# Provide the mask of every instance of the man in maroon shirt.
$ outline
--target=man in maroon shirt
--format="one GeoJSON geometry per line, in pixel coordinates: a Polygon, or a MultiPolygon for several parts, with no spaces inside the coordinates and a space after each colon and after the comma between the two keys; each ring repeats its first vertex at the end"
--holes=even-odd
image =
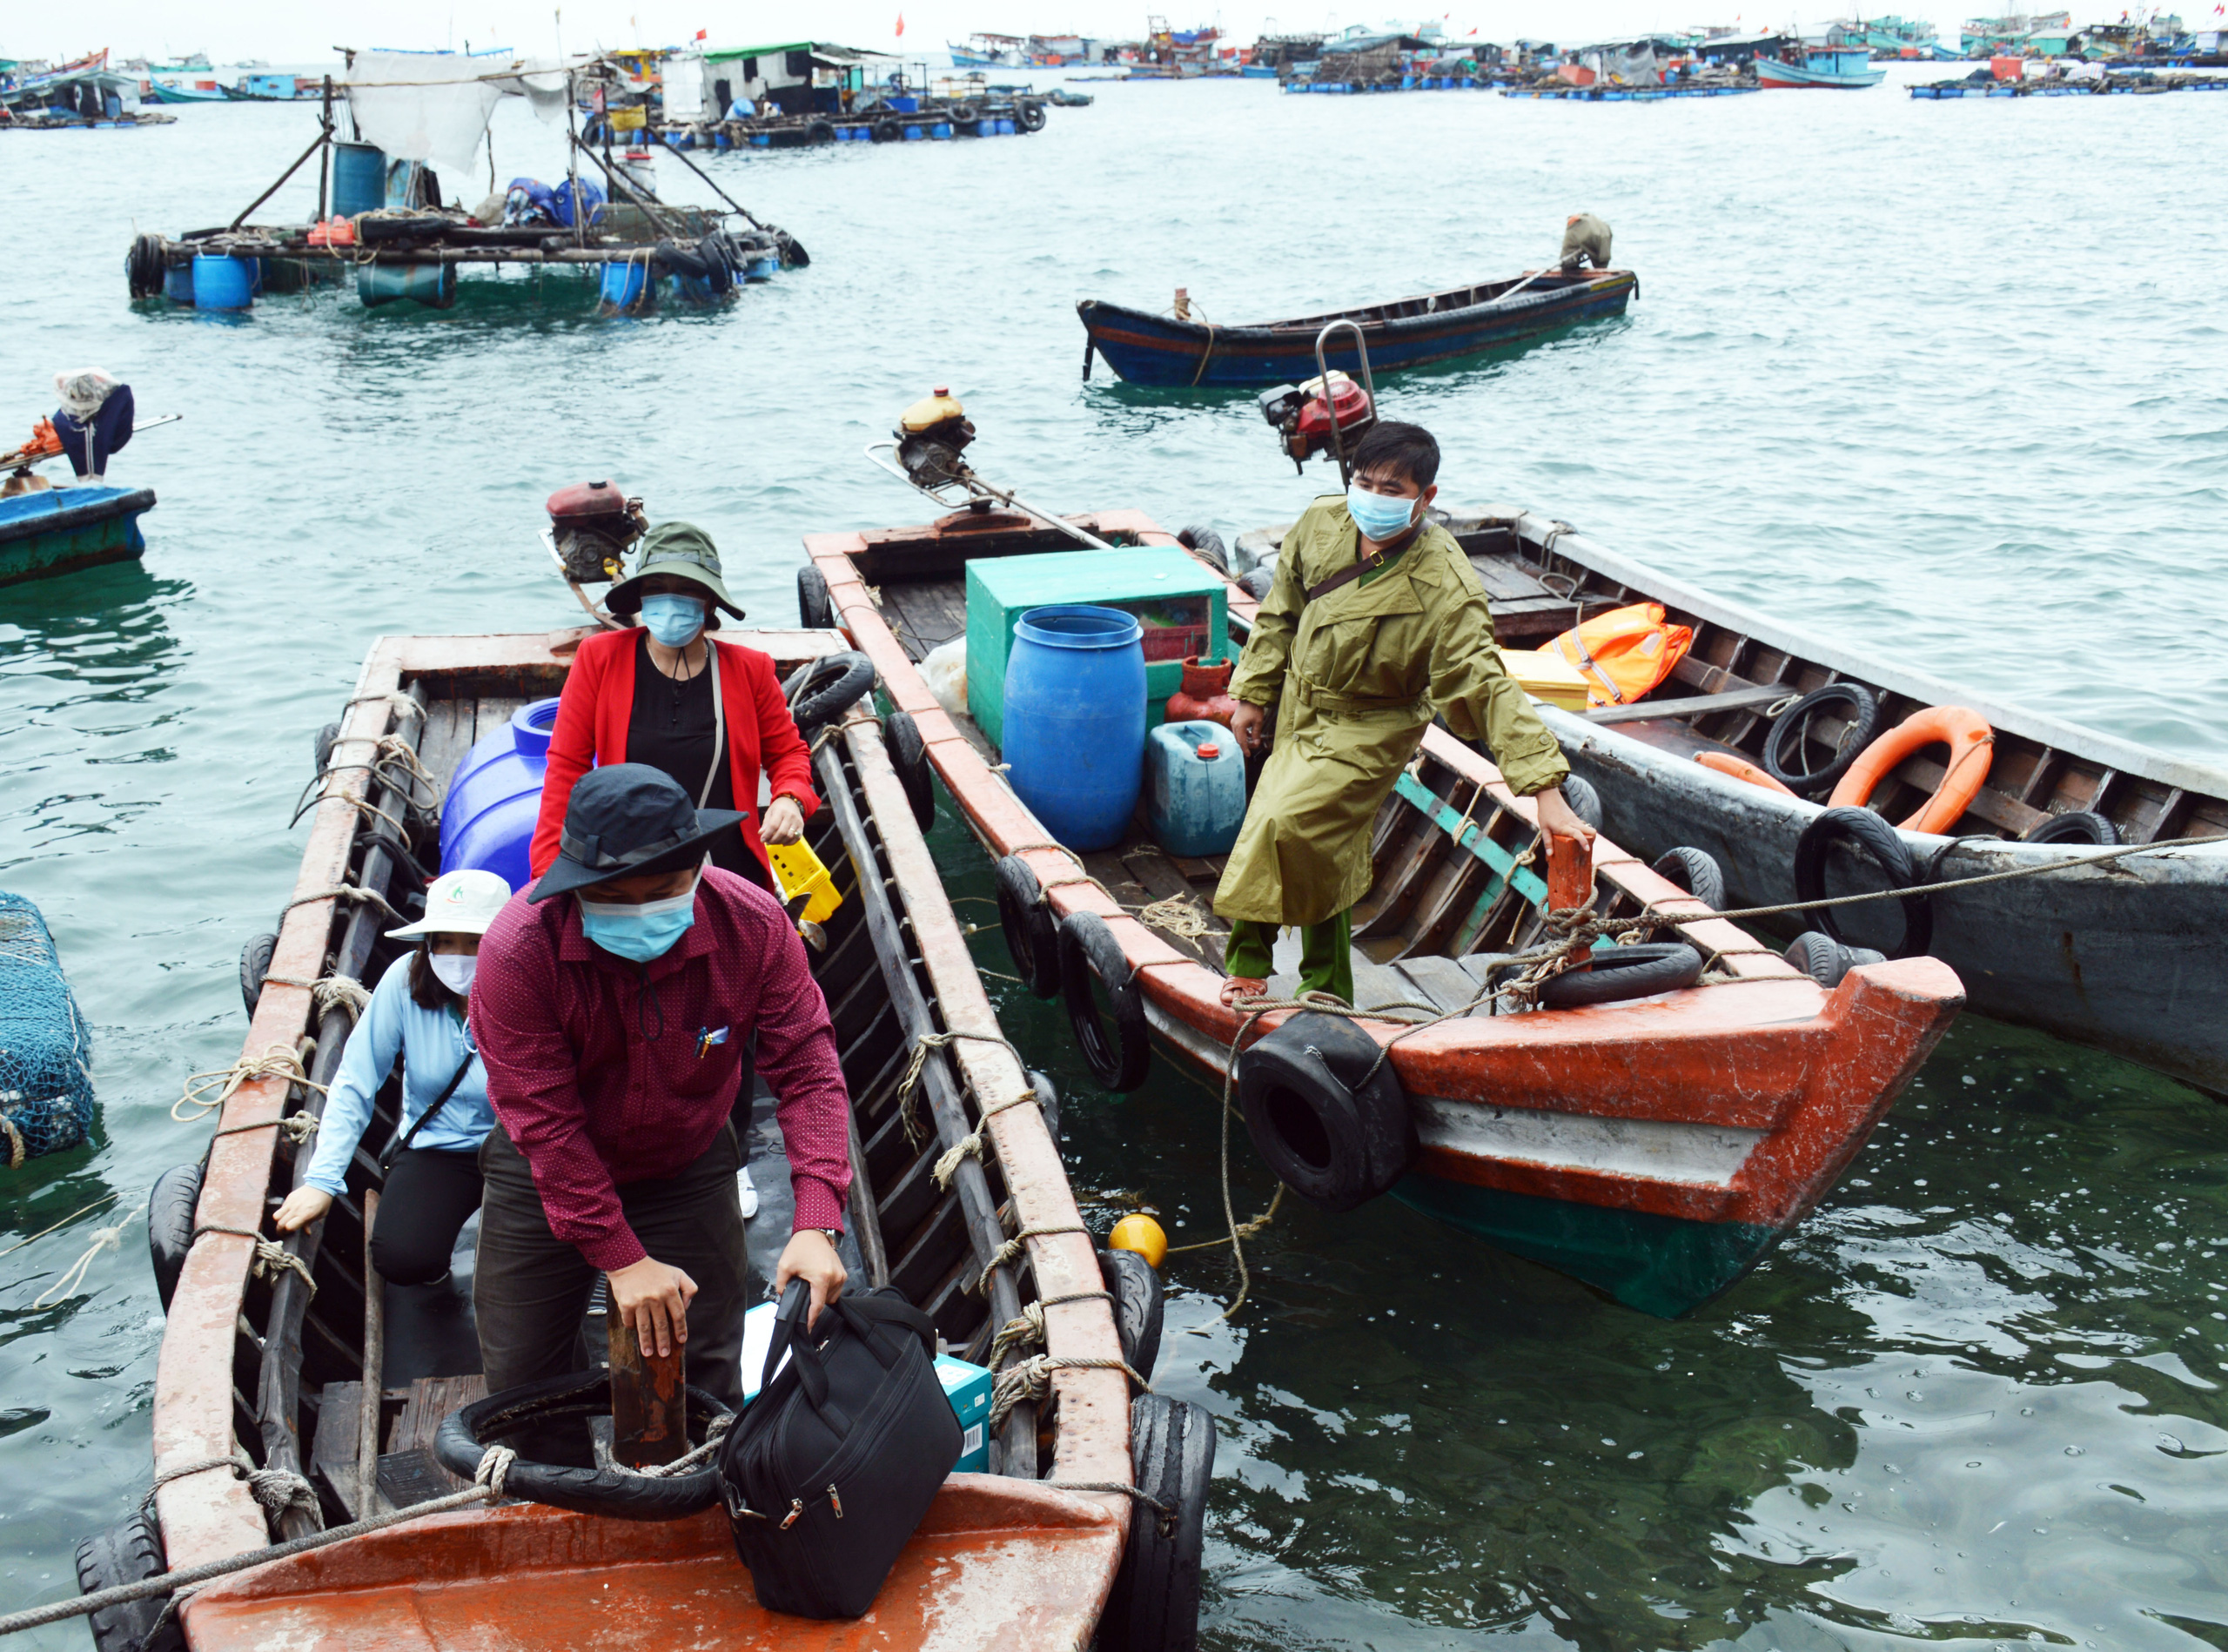
{"type": "MultiPolygon", "coordinates": [[[[611,1310],[634,1326],[641,1345],[662,1354],[688,1343],[688,1380],[739,1408],[745,1232],[735,1181],[742,1152],[729,1119],[755,1038],[755,1063],[776,1096],[795,1198],[795,1231],[776,1266],[776,1288],[798,1277],[811,1286],[814,1319],[847,1278],[836,1248],[849,1179],[846,1093],[827,1010],[794,928],[771,894],[708,863],[708,843],[743,818],[736,810],[696,809],[678,783],[646,764],[600,766],[580,781],[568,802],[559,857],[531,890],[510,901],[483,938],[470,1012],[497,1123],[480,1152],[486,1188],[474,1290],[479,1335],[490,1392],[585,1367],[581,1321],[598,1271],[608,1277],[611,1310]]],[[[584,1424],[545,1426],[516,1443],[537,1461],[591,1464],[584,1424]]]]}

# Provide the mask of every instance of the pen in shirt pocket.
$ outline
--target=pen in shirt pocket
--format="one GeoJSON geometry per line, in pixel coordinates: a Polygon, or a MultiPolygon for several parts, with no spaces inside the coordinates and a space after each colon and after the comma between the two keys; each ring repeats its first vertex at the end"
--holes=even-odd
{"type": "Polygon", "coordinates": [[[716,1029],[706,1028],[701,1029],[695,1042],[695,1055],[698,1059],[703,1058],[713,1047],[723,1044],[728,1041],[729,1030],[726,1025],[716,1029]]]}

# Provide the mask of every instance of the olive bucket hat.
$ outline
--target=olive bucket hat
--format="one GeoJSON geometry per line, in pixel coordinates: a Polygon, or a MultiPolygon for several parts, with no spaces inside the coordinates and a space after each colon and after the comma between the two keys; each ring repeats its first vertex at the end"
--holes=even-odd
{"type": "Polygon", "coordinates": [[[613,586],[606,604],[614,614],[632,615],[640,610],[642,581],[651,575],[666,574],[701,585],[712,601],[739,621],[746,617],[744,611],[734,602],[723,585],[720,556],[709,535],[691,523],[665,522],[651,528],[643,540],[637,566],[632,576],[613,586]]]}

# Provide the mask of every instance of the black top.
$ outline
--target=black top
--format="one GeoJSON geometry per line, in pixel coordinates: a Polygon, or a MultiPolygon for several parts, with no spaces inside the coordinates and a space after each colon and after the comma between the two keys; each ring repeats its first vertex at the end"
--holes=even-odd
{"type": "MultiPolygon", "coordinates": [[[[627,761],[651,765],[674,778],[695,803],[703,790],[708,765],[714,761],[715,724],[711,673],[701,665],[686,680],[667,677],[651,659],[648,630],[638,635],[634,694],[626,749],[627,761]]],[[[763,885],[768,882],[764,870],[736,830],[721,833],[710,847],[714,865],[763,885]]],[[[710,790],[700,807],[735,809],[729,753],[721,749],[710,790]]],[[[748,812],[755,814],[755,797],[748,812]]]]}

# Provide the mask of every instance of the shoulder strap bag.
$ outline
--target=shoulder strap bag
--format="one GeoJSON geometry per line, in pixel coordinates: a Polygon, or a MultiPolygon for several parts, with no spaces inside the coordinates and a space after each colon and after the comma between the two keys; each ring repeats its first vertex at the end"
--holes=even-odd
{"type": "Polygon", "coordinates": [[[396,1159],[402,1152],[408,1150],[419,1134],[431,1119],[442,1110],[478,1056],[476,1050],[471,1050],[435,1099],[406,1132],[399,1132],[379,1156],[379,1168],[383,1177],[390,1172],[396,1159]]]}

